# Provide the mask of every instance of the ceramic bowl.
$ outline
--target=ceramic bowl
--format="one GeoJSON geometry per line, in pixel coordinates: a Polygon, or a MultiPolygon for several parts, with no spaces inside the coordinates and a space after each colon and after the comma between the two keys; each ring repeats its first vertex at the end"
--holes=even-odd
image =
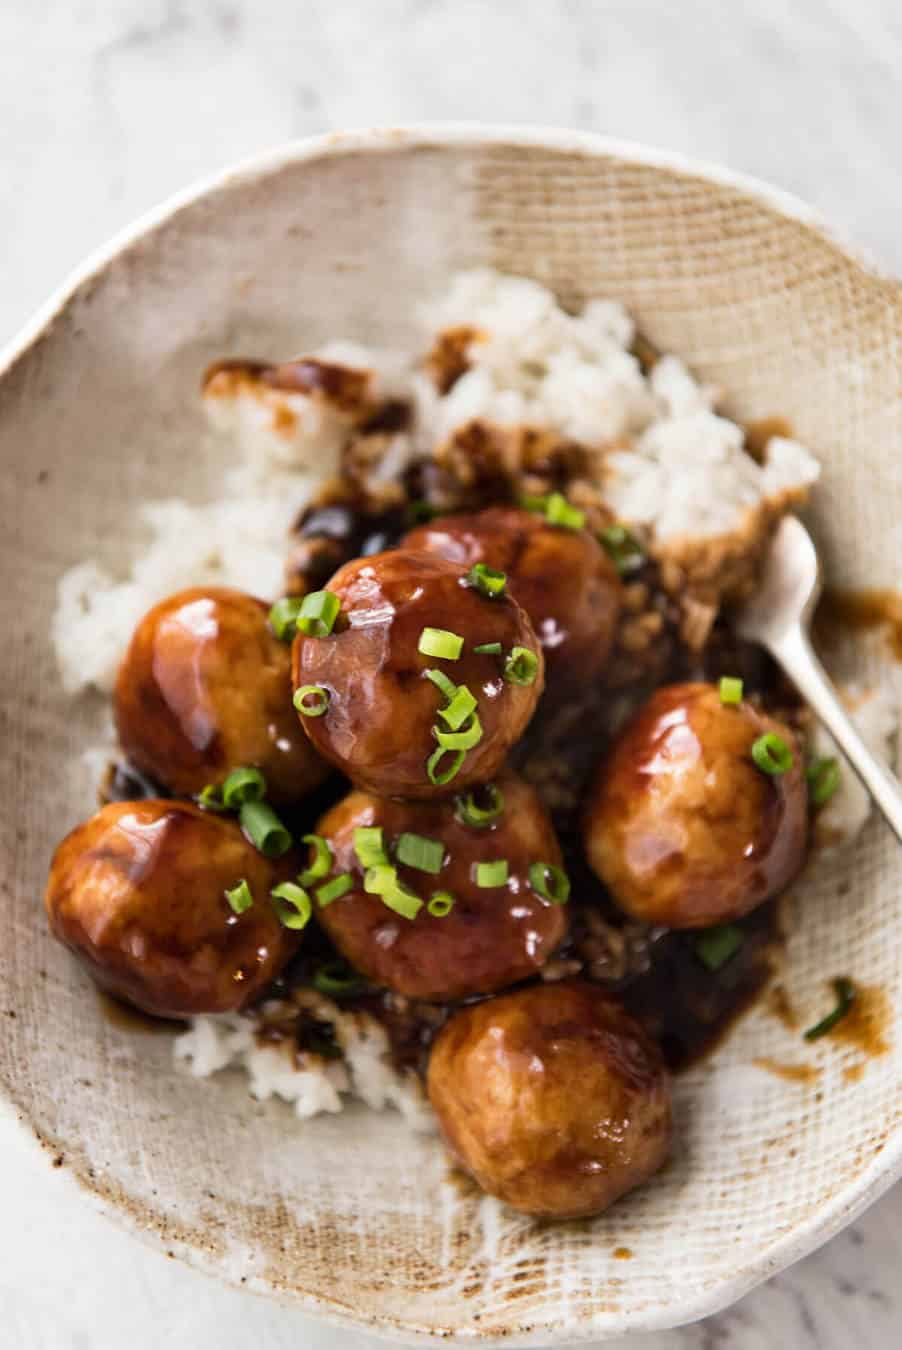
{"type": "MultiPolygon", "coordinates": [[[[782,415],[825,465],[811,519],[833,579],[855,587],[896,582],[902,517],[902,290],[844,249],[804,207],[772,190],[668,156],[579,134],[470,127],[433,128],[332,136],[284,148],[179,197],[92,258],[0,359],[0,616],[0,690],[5,727],[0,765],[2,888],[0,1081],[7,1104],[55,1162],[132,1230],[200,1268],[328,1317],[404,1339],[452,1337],[554,1345],[682,1323],[718,1309],[831,1236],[899,1175],[902,1156],[902,1041],[893,1009],[902,1008],[902,944],[897,937],[902,854],[876,820],[852,850],[816,862],[792,894],[784,980],[804,1026],[829,1007],[828,977],[845,972],[875,989],[888,1007],[887,1052],[871,1060],[829,1041],[810,1047],[759,1004],[713,1056],[677,1080],[674,1161],[659,1178],[593,1222],[536,1225],[453,1183],[437,1141],[410,1133],[397,1115],[354,1110],[301,1125],[285,1105],[252,1103],[240,1077],[193,1081],[172,1070],[170,1041],[110,1024],[81,970],[47,935],[40,897],[53,844],[93,806],[80,752],[98,738],[103,702],[63,696],[47,640],[58,575],[86,555],[117,566],[136,545],[135,508],[144,497],[204,495],[216,474],[199,412],[198,378],[210,359],[230,352],[276,357],[340,335],[396,344],[411,335],[410,313],[459,266],[483,263],[541,279],[570,304],[598,294],[623,300],[652,340],[729,392],[728,410],[740,419],[782,415]],[[762,1058],[814,1068],[810,1082],[781,1078],[755,1065],[762,1058]]],[[[858,646],[847,653],[845,672],[871,678],[875,660],[858,646]]]]}

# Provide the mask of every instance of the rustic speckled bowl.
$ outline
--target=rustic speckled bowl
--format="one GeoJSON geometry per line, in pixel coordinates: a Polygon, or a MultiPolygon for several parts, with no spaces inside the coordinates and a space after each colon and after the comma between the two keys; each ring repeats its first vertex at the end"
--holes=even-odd
{"type": "MultiPolygon", "coordinates": [[[[214,471],[199,412],[198,376],[210,359],[232,351],[276,357],[339,334],[394,343],[408,335],[410,310],[462,264],[487,263],[548,282],[568,303],[599,294],[624,300],[649,336],[728,390],[736,416],[784,415],[825,462],[811,517],[834,577],[852,586],[896,581],[902,516],[902,291],[843,249],[804,208],[767,188],[644,150],[568,133],[458,127],[336,135],[283,149],[178,198],[94,257],[0,358],[3,757],[0,761],[1,977],[5,997],[0,1069],[6,1106],[70,1174],[131,1229],[204,1269],[341,1321],[394,1335],[559,1344],[688,1321],[717,1309],[828,1238],[899,1175],[902,1156],[901,1038],[891,1027],[892,1050],[858,1068],[855,1050],[822,1042],[810,1048],[759,1006],[714,1057],[678,1080],[676,1154],[665,1174],[594,1222],[539,1226],[451,1183],[438,1143],[409,1134],[398,1116],[356,1110],[300,1126],[286,1105],[255,1106],[237,1077],[194,1082],[172,1071],[170,1039],[131,1033],[105,1020],[85,976],[47,936],[40,899],[54,842],[92,806],[79,756],[101,726],[101,700],[68,701],[60,690],[45,631],[60,571],[89,554],[114,564],[132,549],[134,508],[144,496],[203,494],[214,471]],[[754,1064],[764,1056],[821,1070],[809,1086],[773,1076],[754,1064]]],[[[818,864],[795,890],[785,978],[804,1023],[824,1012],[826,976],[848,971],[902,1009],[902,945],[898,937],[900,852],[875,820],[852,852],[818,864]]],[[[874,673],[860,652],[849,669],[874,673]]]]}

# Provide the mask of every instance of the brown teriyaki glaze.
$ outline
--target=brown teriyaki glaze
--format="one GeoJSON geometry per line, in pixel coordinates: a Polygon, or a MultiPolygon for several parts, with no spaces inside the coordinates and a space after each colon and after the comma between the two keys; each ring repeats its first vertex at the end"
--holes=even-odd
{"type": "Polygon", "coordinates": [[[445,1138],[460,1163],[486,1191],[526,1214],[549,1218],[579,1217],[598,1213],[653,1174],[666,1160],[671,1134],[670,1080],[657,1046],[617,1001],[583,981],[531,986],[459,1011],[436,1037],[427,1078],[429,1096],[445,1138]]]}
{"type": "Polygon", "coordinates": [[[361,787],[376,793],[422,798],[444,797],[493,778],[533,714],[544,683],[542,651],[525,611],[508,595],[491,600],[466,583],[467,569],[421,552],[396,550],[349,562],[329,581],[327,589],[338,597],[342,610],[331,635],[321,638],[298,634],[293,647],[293,687],[312,685],[327,690],[328,706],[323,716],[298,715],[315,749],[361,787]],[[432,728],[442,725],[437,711],[448,701],[424,672],[437,668],[456,685],[466,685],[477,699],[483,739],[467,752],[457,775],[445,786],[433,784],[427,774],[427,761],[438,746],[432,728]],[[417,648],[426,627],[450,631],[464,639],[459,660],[424,655],[417,648]],[[503,676],[504,657],[517,645],[535,654],[539,668],[530,685],[513,684],[503,676]],[[475,646],[499,641],[503,656],[476,653],[475,646]]]}
{"type": "Polygon", "coordinates": [[[257,766],[266,778],[268,798],[279,804],[299,799],[324,780],[328,772],[299,727],[291,705],[290,648],[274,636],[267,623],[268,606],[252,596],[230,588],[206,587],[180,591],[149,610],[136,629],[119,670],[114,699],[114,714],[120,744],[132,765],[177,795],[196,795],[209,783],[221,783],[232,769],[242,766],[257,766]]]}
{"type": "Polygon", "coordinates": [[[317,833],[328,839],[334,855],[333,871],[352,874],[355,888],[318,912],[320,922],[351,965],[373,982],[410,998],[445,1001],[497,990],[537,974],[567,932],[568,906],[551,903],[531,888],[529,866],[539,860],[559,867],[562,857],[551,823],[534,790],[509,772],[496,781],[504,799],[504,811],[491,825],[480,829],[461,822],[452,802],[406,802],[353,791],[318,822],[317,833]],[[363,887],[364,870],[354,850],[355,829],[380,826],[387,854],[394,864],[398,838],[407,831],[442,843],[445,861],[436,875],[398,864],[398,877],[425,903],[413,921],[398,915],[363,887]],[[480,887],[475,880],[476,864],[502,859],[508,863],[508,881],[498,887],[480,887]],[[444,917],[431,916],[424,905],[436,891],[449,891],[454,897],[453,909],[444,917]]]}
{"type": "Polygon", "coordinates": [[[610,655],[620,611],[622,586],[619,575],[599,540],[586,529],[574,530],[550,524],[544,516],[515,507],[493,507],[477,512],[444,517],[410,531],[402,541],[405,548],[424,550],[469,568],[479,562],[506,574],[510,592],[528,614],[545,653],[548,689],[555,695],[600,675],[610,655]]]}
{"type": "Polygon", "coordinates": [[[235,820],[205,813],[190,803],[167,800],[111,803],[70,833],[58,847],[53,858],[45,899],[51,930],[75,954],[101,988],[148,1013],[166,1018],[236,1010],[261,994],[296,949],[300,935],[282,927],[270,900],[270,888],[298,872],[298,855],[291,854],[271,863],[246,840],[235,820]],[[245,879],[255,902],[244,913],[235,915],[224,894],[245,879]]]}
{"type": "Polygon", "coordinates": [[[733,920],[779,892],[796,874],[805,860],[807,833],[807,796],[801,750],[791,730],[748,704],[724,705],[715,686],[699,682],[666,686],[657,690],[616,739],[601,767],[586,804],[585,828],[587,858],[619,906],[637,919],[671,928],[705,927],[733,920]],[[786,772],[770,776],[754,764],[752,744],[765,733],[776,733],[792,751],[792,765],[786,772]]]}

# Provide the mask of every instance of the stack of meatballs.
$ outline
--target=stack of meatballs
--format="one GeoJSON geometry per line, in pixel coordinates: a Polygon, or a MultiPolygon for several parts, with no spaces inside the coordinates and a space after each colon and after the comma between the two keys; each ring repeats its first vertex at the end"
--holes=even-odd
{"type": "MultiPolygon", "coordinates": [[[[149,611],[133,635],[115,686],[115,719],[123,753],[165,796],[109,803],[59,844],[45,897],[52,930],[107,991],[154,1015],[176,1018],[244,1009],[262,997],[318,924],[350,966],[376,988],[451,1010],[432,1045],[425,1079],[445,1140],[460,1164],[485,1190],[525,1213],[556,1218],[596,1214],[655,1172],[668,1156],[671,1128],[670,1080],[658,1047],[612,995],[582,979],[543,981],[540,975],[567,939],[570,890],[554,828],[536,792],[506,762],[536,712],[602,680],[617,629],[622,587],[617,568],[578,510],[555,494],[524,509],[506,506],[435,520],[408,533],[397,548],[345,563],[322,590],[268,604],[235,590],[210,587],[180,592],[149,611]],[[291,837],[279,813],[295,817],[336,769],[352,785],[301,838],[291,837]]],[[[744,699],[736,681],[659,687],[608,747],[585,800],[583,849],[590,865],[625,915],[670,928],[704,928],[741,916],[785,886],[804,859],[807,811],[804,773],[792,732],[744,699]]]]}

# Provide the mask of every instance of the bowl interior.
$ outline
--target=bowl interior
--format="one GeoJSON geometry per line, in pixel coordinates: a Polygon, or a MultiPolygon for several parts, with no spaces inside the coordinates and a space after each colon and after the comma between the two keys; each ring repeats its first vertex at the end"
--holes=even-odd
{"type": "MultiPolygon", "coordinates": [[[[0,382],[0,500],[3,504],[0,685],[4,722],[0,974],[7,1014],[0,1049],[2,1088],[47,1147],[134,1227],[210,1269],[356,1322],[390,1329],[549,1342],[677,1323],[711,1310],[828,1234],[895,1174],[902,1121],[899,1038],[892,1009],[902,1007],[902,960],[897,936],[900,852],[875,820],[852,851],[816,862],[792,892],[784,982],[805,1026],[825,1011],[828,977],[849,972],[889,1005],[888,1052],[872,1060],[828,1042],[810,1048],[759,1005],[715,1056],[678,1080],[676,1157],[659,1179],[596,1221],[543,1227],[503,1211],[451,1177],[436,1142],[410,1134],[398,1116],[355,1111],[301,1125],[285,1105],[252,1103],[243,1080],[224,1075],[199,1084],[172,1071],[170,1038],[112,1026],[76,965],[48,939],[40,900],[49,856],[60,835],[93,809],[91,778],[79,757],[99,737],[105,714],[101,699],[68,700],[61,691],[46,634],[59,572],[86,556],[117,566],[139,544],[133,514],[142,497],[202,496],[219,471],[201,421],[197,386],[206,362],[225,353],[276,357],[340,335],[396,346],[414,337],[413,310],[459,266],[486,263],[545,281],[568,303],[601,294],[625,301],[649,337],[729,392],[728,409],[739,417],[783,416],[826,466],[811,516],[832,580],[858,586],[894,584],[902,534],[902,301],[898,287],[871,275],[815,229],[739,187],[584,141],[541,144],[484,136],[393,134],[365,143],[332,141],[237,177],[176,211],[86,279],[0,382]],[[817,1069],[810,1082],[788,1081],[754,1066],[759,1056],[817,1069]]],[[[880,673],[876,653],[857,644],[842,655],[843,673],[869,679],[880,673]]]]}

